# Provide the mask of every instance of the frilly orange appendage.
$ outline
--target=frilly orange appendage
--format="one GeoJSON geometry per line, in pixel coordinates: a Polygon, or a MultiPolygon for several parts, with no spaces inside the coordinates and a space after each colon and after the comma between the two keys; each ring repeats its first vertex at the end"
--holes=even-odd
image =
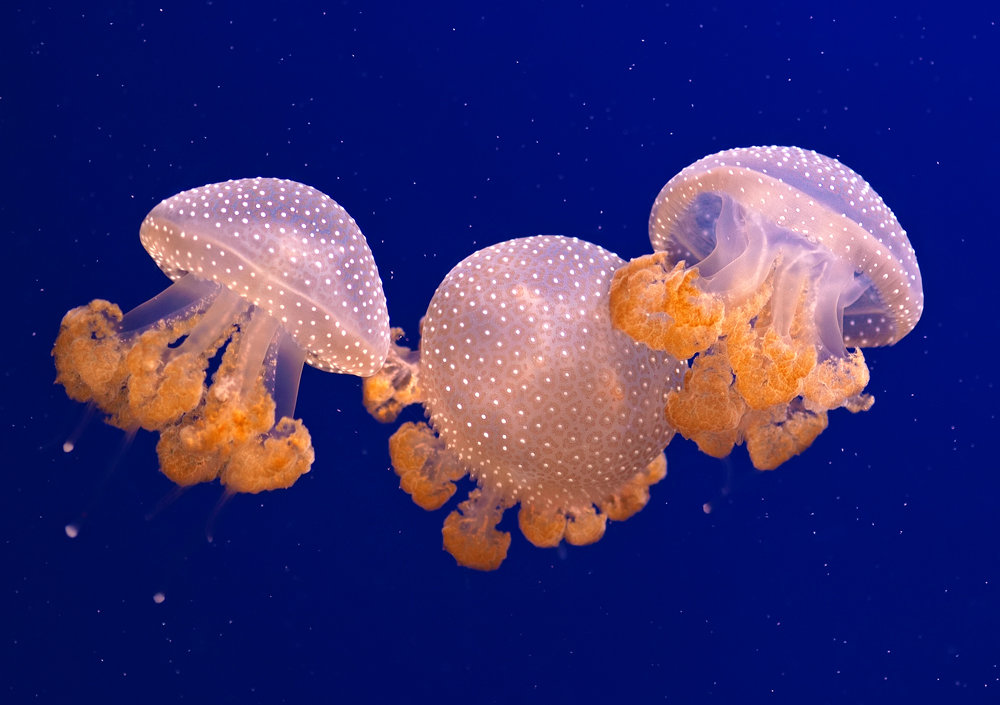
{"type": "Polygon", "coordinates": [[[427,510],[436,510],[445,504],[456,491],[455,481],[467,474],[467,470],[459,461],[446,451],[446,445],[426,423],[406,422],[394,433],[389,442],[390,458],[395,471],[400,478],[400,487],[409,494],[417,505],[427,510]]]}
{"type": "Polygon", "coordinates": [[[666,477],[666,458],[662,452],[655,460],[621,487],[617,493],[600,503],[600,512],[593,507],[560,509],[548,507],[541,508],[531,504],[522,504],[518,515],[519,525],[523,535],[536,547],[547,548],[558,546],[563,539],[573,545],[588,545],[601,539],[605,532],[607,520],[625,521],[643,508],[649,502],[649,487],[666,477]]]}
{"type": "Polygon", "coordinates": [[[818,366],[803,380],[802,394],[806,408],[814,409],[832,409],[842,406],[855,413],[869,410],[874,402],[873,396],[861,393],[869,382],[870,375],[861,350],[857,349],[844,358],[831,359],[818,366]]]}
{"type": "Polygon", "coordinates": [[[190,331],[198,321],[196,316],[167,327],[157,328],[142,333],[128,352],[125,363],[128,374],[128,409],[133,420],[146,430],[155,431],[177,422],[184,414],[193,410],[201,401],[204,391],[208,359],[215,352],[214,348],[201,354],[186,353],[178,355],[164,363],[163,359],[169,345],[190,331]]]}
{"type": "Polygon", "coordinates": [[[223,357],[212,384],[201,405],[183,418],[181,422],[163,430],[157,448],[162,473],[179,485],[186,486],[219,478],[230,491],[252,493],[289,487],[303,474],[309,471],[314,458],[310,435],[301,421],[284,418],[275,426],[275,404],[259,376],[246,392],[241,389],[238,353],[240,347],[238,337],[234,338],[223,357]]]}
{"type": "Polygon", "coordinates": [[[765,411],[752,411],[744,421],[744,435],[749,455],[755,468],[762,470],[773,470],[794,456],[804,452],[828,425],[827,411],[816,413],[803,409],[799,403],[786,405],[777,405],[765,411]]]}
{"type": "Polygon", "coordinates": [[[109,423],[123,429],[138,427],[153,431],[162,429],[196,407],[202,397],[208,355],[180,355],[164,364],[169,345],[188,333],[198,322],[198,316],[154,327],[132,338],[123,337],[119,330],[122,317],[119,307],[104,300],[94,300],[90,304],[69,311],[64,318],[53,351],[57,372],[56,382],[64,386],[69,396],[77,401],[92,402],[107,415],[109,423]]]}
{"type": "Polygon", "coordinates": [[[117,334],[123,314],[118,306],[104,300],[94,300],[87,305],[70,310],[64,317],[52,352],[57,372],[56,383],[63,385],[70,399],[81,402],[93,402],[106,413],[114,415],[124,402],[121,392],[126,374],[123,363],[126,347],[117,334]]]}
{"type": "Polygon", "coordinates": [[[665,413],[666,421],[684,437],[697,443],[700,450],[710,456],[720,458],[727,456],[741,439],[739,430],[742,419],[749,408],[735,386],[726,341],[722,340],[708,352],[697,357],[686,374],[683,389],[668,395],[665,413]]]}
{"type": "Polygon", "coordinates": [[[613,326],[625,332],[634,339],[658,350],[664,350],[679,360],[686,360],[709,348],[722,334],[723,302],[704,290],[696,268],[685,270],[683,261],[670,269],[666,253],[661,252],[637,258],[615,272],[610,289],[611,318],[613,326]]]}
{"type": "Polygon", "coordinates": [[[311,436],[302,421],[283,417],[268,434],[259,439],[255,439],[236,448],[221,475],[221,481],[230,491],[255,494],[265,490],[284,489],[292,486],[300,476],[310,471],[315,455],[311,445],[311,436]]]}
{"type": "Polygon", "coordinates": [[[780,333],[771,325],[772,274],[755,292],[739,300],[711,294],[695,268],[684,270],[682,262],[668,272],[666,252],[636,259],[614,274],[610,301],[613,323],[633,338],[685,360],[697,355],[691,364],[682,390],[669,393],[665,411],[666,420],[683,436],[697,443],[701,451],[714,457],[726,457],[735,445],[746,441],[753,464],[759,469],[772,469],[806,449],[827,426],[827,411],[843,406],[853,412],[869,409],[874,399],[862,393],[870,378],[860,350],[820,362],[813,316],[815,292],[804,287],[787,336],[780,333]]]}
{"type": "Polygon", "coordinates": [[[816,367],[817,353],[814,345],[795,338],[785,339],[772,328],[755,329],[747,323],[737,324],[727,338],[730,360],[738,392],[752,409],[766,409],[775,405],[785,405],[801,394],[802,381],[816,367]]]}
{"type": "MultiPolygon", "coordinates": [[[[452,497],[456,490],[455,481],[467,474],[467,470],[457,457],[446,449],[446,445],[426,423],[406,422],[394,433],[389,442],[391,462],[400,480],[400,487],[409,494],[417,505],[428,510],[438,509],[452,497]]],[[[505,558],[511,539],[509,533],[496,531],[495,527],[502,517],[503,512],[514,503],[501,496],[477,488],[446,519],[442,531],[444,547],[462,566],[485,571],[496,570],[505,558]]]]}
{"type": "Polygon", "coordinates": [[[504,511],[511,505],[503,499],[481,489],[470,492],[469,498],[446,518],[442,531],[444,547],[456,560],[459,565],[478,570],[487,571],[496,570],[506,557],[511,540],[509,532],[498,532],[495,527],[501,519],[504,511]]]}
{"type": "Polygon", "coordinates": [[[527,540],[538,548],[556,547],[564,538],[568,544],[580,546],[592,544],[601,539],[605,533],[608,514],[599,512],[592,504],[585,507],[565,509],[540,508],[530,504],[522,504],[518,515],[519,527],[527,540]]]}
{"type": "Polygon", "coordinates": [[[522,504],[518,514],[518,521],[520,530],[527,540],[535,546],[541,548],[550,548],[558,546],[564,537],[567,521],[565,512],[553,510],[549,511],[533,505],[522,504]]]}
{"type": "Polygon", "coordinates": [[[608,515],[598,512],[595,507],[589,506],[582,509],[567,513],[567,522],[564,537],[568,544],[579,546],[591,545],[604,537],[608,515]]]}
{"type": "Polygon", "coordinates": [[[396,343],[404,334],[402,329],[394,327],[391,331],[393,339],[386,361],[377,373],[363,380],[363,403],[367,411],[380,422],[386,423],[394,421],[402,410],[408,405],[421,402],[419,383],[419,353],[396,343]]]}

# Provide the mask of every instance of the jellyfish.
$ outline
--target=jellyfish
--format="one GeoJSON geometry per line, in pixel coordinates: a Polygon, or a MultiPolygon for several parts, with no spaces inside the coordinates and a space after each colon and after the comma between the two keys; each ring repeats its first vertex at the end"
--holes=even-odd
{"type": "Polygon", "coordinates": [[[421,508],[439,509],[456,491],[455,481],[469,473],[479,486],[444,521],[443,544],[460,565],[481,570],[495,570],[506,557],[511,535],[495,528],[505,510],[519,503],[519,530],[538,547],[592,544],[604,535],[607,520],[623,521],[639,511],[649,500],[649,487],[667,474],[664,450],[674,434],[662,411],[668,392],[678,389],[686,365],[611,328],[608,294],[612,276],[625,262],[604,248],[579,240],[560,236],[538,236],[508,241],[476,252],[454,267],[438,288],[421,323],[419,351],[393,343],[384,369],[364,382],[365,404],[378,419],[391,422],[407,404],[422,402],[430,422],[405,422],[390,439],[390,457],[402,487],[421,508]]]}
{"type": "Polygon", "coordinates": [[[180,487],[219,479],[229,492],[256,492],[289,487],[310,468],[314,458],[310,435],[301,420],[292,419],[303,363],[328,371],[364,376],[374,374],[384,362],[390,342],[385,297],[373,256],[357,224],[340,205],[316,189],[289,180],[254,178],[224,182],[186,191],[159,203],[142,222],[139,236],[144,248],[174,284],[154,298],[123,315],[118,305],[100,299],[66,313],[53,352],[59,382],[73,400],[95,404],[110,424],[131,431],[140,428],[160,433],[157,449],[161,471],[180,487]],[[218,366],[208,383],[208,362],[220,352],[218,366]]]}
{"type": "Polygon", "coordinates": [[[664,413],[672,427],[710,456],[723,457],[744,441],[756,469],[772,469],[806,449],[828,425],[828,411],[842,407],[854,412],[870,409],[874,397],[863,392],[870,378],[861,348],[895,344],[915,327],[924,306],[921,278],[914,250],[891,210],[859,175],[835,159],[794,147],[754,147],[728,150],[704,158],[681,171],[662,188],[653,206],[648,226],[654,254],[638,258],[616,272],[609,295],[613,324],[636,340],[691,363],[682,388],[669,393],[664,413]]]}

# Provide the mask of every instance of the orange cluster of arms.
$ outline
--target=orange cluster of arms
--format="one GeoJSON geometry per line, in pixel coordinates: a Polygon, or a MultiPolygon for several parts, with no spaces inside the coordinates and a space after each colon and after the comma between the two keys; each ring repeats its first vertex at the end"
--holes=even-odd
{"type": "Polygon", "coordinates": [[[186,191],[158,204],[141,224],[140,242],[173,283],[163,293],[127,313],[101,299],[66,313],[53,351],[58,380],[71,398],[97,407],[108,423],[133,433],[139,428],[158,432],[160,470],[181,487],[217,479],[231,493],[288,488],[314,463],[311,437],[293,411],[303,364],[364,377],[364,405],[377,420],[391,423],[408,404],[423,404],[427,422],[402,424],[390,439],[388,452],[403,489],[425,510],[440,509],[456,491],[455,481],[468,474],[478,486],[444,521],[443,546],[462,566],[493,571],[506,558],[511,534],[495,529],[504,511],[519,503],[520,531],[537,547],[592,544],[603,536],[608,519],[622,521],[646,506],[651,486],[666,476],[665,449],[677,432],[720,459],[745,443],[755,468],[772,469],[805,450],[827,426],[829,410],[864,411],[873,405],[862,347],[892,345],[913,329],[923,312],[922,281],[913,249],[892,212],[860,176],[833,158],[792,147],[752,147],[725,151],[703,158],[668,181],[654,202],[648,226],[653,253],[627,262],[608,250],[575,238],[542,235],[511,240],[477,251],[455,266],[435,292],[421,325],[419,350],[399,346],[400,329],[392,329],[375,260],[356,223],[339,204],[313,187],[273,178],[237,179],[186,191]],[[209,359],[224,350],[215,373],[208,375],[209,359]]]}

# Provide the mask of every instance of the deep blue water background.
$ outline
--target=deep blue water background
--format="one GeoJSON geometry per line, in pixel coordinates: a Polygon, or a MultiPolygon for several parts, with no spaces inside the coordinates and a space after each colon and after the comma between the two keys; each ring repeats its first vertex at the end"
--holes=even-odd
{"type": "Polygon", "coordinates": [[[997,469],[997,226],[1000,12],[990,3],[441,3],[81,3],[52,5],[9,1],[0,6],[0,226],[7,325],[0,361],[0,473],[0,702],[680,702],[857,703],[1000,702],[1000,481],[997,469]],[[231,178],[261,175],[298,179],[329,193],[356,218],[377,257],[393,322],[416,338],[418,320],[446,271],[474,250],[511,238],[551,232],[588,239],[631,259],[650,250],[645,225],[659,187],[684,166],[724,147],[792,143],[839,158],[864,176],[894,210],[919,254],[926,296],[925,318],[898,346],[867,352],[876,406],[857,417],[840,410],[811,449],[775,472],[755,476],[742,449],[725,465],[679,439],[668,448],[669,472],[645,510],[590,547],[540,551],[526,544],[510,511],[502,527],[514,530],[509,557],[498,572],[483,574],[457,567],[440,546],[444,511],[424,513],[400,490],[386,453],[390,432],[363,412],[358,379],[305,370],[297,411],[312,432],[318,461],[292,490],[234,499],[219,516],[212,545],[203,539],[206,521],[221,492],[217,485],[194,488],[149,521],[145,517],[172,487],[157,471],[154,435],[141,432],[108,482],[101,480],[123,434],[95,421],[70,455],[60,445],[84,412],[55,386],[50,351],[63,312],[99,296],[131,309],[167,284],[137,240],[139,222],[158,201],[184,189],[231,178]],[[88,505],[93,509],[78,539],[67,539],[63,527],[88,505]],[[725,486],[730,472],[736,489],[708,516],[700,508],[725,486]]]}

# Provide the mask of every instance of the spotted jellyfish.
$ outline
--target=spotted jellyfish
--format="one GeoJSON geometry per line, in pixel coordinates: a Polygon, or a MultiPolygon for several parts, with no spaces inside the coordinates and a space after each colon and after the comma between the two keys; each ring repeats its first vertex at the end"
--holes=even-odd
{"type": "Polygon", "coordinates": [[[623,521],[641,509],[649,500],[649,487],[667,474],[664,450],[675,433],[662,414],[668,392],[677,390],[687,366],[612,329],[608,299],[611,276],[626,263],[618,256],[594,244],[562,236],[537,236],[505,242],[476,252],[455,266],[438,288],[422,321],[419,351],[393,344],[384,370],[365,381],[365,404],[378,419],[391,421],[407,403],[422,403],[430,423],[404,423],[390,439],[390,456],[402,487],[420,507],[430,510],[439,508],[457,491],[454,482],[468,473],[479,486],[444,520],[444,547],[461,565],[480,570],[495,570],[506,556],[511,536],[495,528],[505,510],[520,502],[519,527],[526,538],[538,547],[591,544],[603,536],[608,519],[623,521]]]}
{"type": "Polygon", "coordinates": [[[863,392],[870,378],[861,347],[894,345],[914,328],[923,310],[922,281],[914,250],[892,211],[862,177],[833,158],[794,147],[754,147],[726,150],[699,160],[668,181],[655,200],[648,224],[654,254],[636,259],[617,271],[610,292],[613,325],[653,348],[691,363],[682,388],[669,393],[665,409],[667,421],[708,455],[724,458],[736,444],[746,443],[752,463],[759,469],[772,469],[805,450],[828,425],[828,411],[842,407],[856,413],[871,408],[874,398],[863,392]]]}
{"type": "Polygon", "coordinates": [[[133,432],[139,428],[160,432],[157,448],[161,471],[181,487],[219,479],[229,492],[253,493],[291,486],[315,460],[310,435],[301,420],[292,419],[303,363],[328,371],[364,376],[375,374],[384,362],[390,342],[385,297],[371,250],[356,223],[340,205],[317,189],[292,181],[266,177],[227,181],[186,191],[158,204],[141,223],[141,244],[173,284],[159,295],[123,315],[118,305],[100,299],[66,313],[53,352],[59,382],[73,400],[94,404],[112,425],[133,432]],[[209,359],[224,350],[211,382],[207,383],[209,359]]]}

